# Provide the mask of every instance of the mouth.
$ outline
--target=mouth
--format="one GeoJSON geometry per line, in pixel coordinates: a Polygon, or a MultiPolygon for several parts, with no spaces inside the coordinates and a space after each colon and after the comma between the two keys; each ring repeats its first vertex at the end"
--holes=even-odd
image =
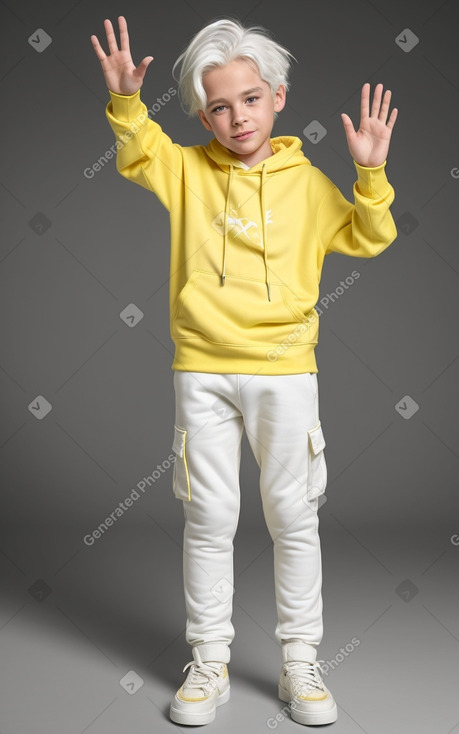
{"type": "Polygon", "coordinates": [[[234,138],[232,139],[241,140],[245,140],[252,136],[253,135],[255,131],[246,131],[244,132],[239,134],[235,136],[231,136],[234,138]]]}

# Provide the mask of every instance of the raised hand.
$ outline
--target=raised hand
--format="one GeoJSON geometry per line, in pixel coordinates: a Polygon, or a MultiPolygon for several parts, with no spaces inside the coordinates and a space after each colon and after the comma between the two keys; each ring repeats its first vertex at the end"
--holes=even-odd
{"type": "Polygon", "coordinates": [[[132,95],[140,89],[148,66],[155,57],[149,56],[144,58],[136,69],[132,59],[129,44],[129,38],[126,19],[119,15],[118,20],[121,45],[121,50],[118,49],[117,42],[111,21],[107,19],[103,20],[110,54],[106,55],[95,35],[91,35],[91,41],[102,67],[108,89],[118,94],[127,95],[132,95]]]}
{"type": "Polygon", "coordinates": [[[391,95],[391,91],[387,89],[382,99],[383,84],[378,84],[375,88],[371,112],[369,103],[370,91],[370,83],[363,84],[361,96],[361,112],[360,127],[356,133],[352,121],[346,113],[341,114],[350,153],[354,160],[359,164],[366,167],[376,167],[383,164],[387,158],[392,130],[396,120],[398,112],[397,108],[393,109],[388,120],[387,119],[391,95]]]}

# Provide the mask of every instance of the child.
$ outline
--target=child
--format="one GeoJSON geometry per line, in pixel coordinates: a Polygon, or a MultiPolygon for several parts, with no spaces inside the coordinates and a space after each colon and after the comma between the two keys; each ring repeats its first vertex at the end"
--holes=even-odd
{"type": "Polygon", "coordinates": [[[239,479],[241,436],[244,428],[260,469],[260,487],[264,516],[273,542],[276,602],[278,619],[275,635],[282,648],[282,666],[278,690],[280,699],[290,703],[292,719],[307,726],[335,722],[337,706],[321,678],[317,650],[322,638],[321,554],[318,527],[318,499],[326,487],[325,441],[319,417],[317,370],[314,351],[318,338],[317,300],[324,256],[334,252],[360,257],[375,257],[392,243],[397,233],[389,208],[395,196],[384,171],[397,109],[388,116],[391,93],[377,84],[370,113],[370,84],[362,87],[360,129],[356,132],[348,115],[341,114],[348,145],[357,173],[353,204],[303,155],[301,139],[291,136],[270,137],[275,117],[285,107],[290,52],[273,41],[262,27],[244,29],[237,21],[221,19],[204,26],[177,60],[174,69],[182,63],[178,90],[191,115],[199,115],[204,127],[214,135],[207,145],[185,146],[174,143],[148,115],[139,91],[152,57],[145,57],[136,69],[131,59],[126,19],[119,16],[120,50],[110,20],[104,21],[110,55],[106,56],[96,36],[90,37],[103,70],[111,98],[105,112],[117,139],[117,169],[124,177],[154,192],[170,214],[171,240],[170,279],[170,327],[175,346],[174,369],[175,408],[173,491],[184,507],[184,587],[187,616],[186,637],[194,658],[183,668],[189,673],[171,703],[170,718],[178,724],[204,725],[215,719],[216,707],[229,700],[228,664],[232,639],[233,543],[240,508],[239,479]]]}

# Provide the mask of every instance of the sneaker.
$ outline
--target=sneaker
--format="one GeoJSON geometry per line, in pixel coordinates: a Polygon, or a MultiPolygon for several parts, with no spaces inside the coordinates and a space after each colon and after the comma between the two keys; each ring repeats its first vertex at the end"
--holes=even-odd
{"type": "Polygon", "coordinates": [[[197,648],[193,647],[193,660],[184,667],[183,672],[190,668],[186,679],[175,695],[170,707],[170,719],[176,723],[187,725],[203,725],[212,722],[216,715],[216,707],[226,703],[230,697],[230,688],[227,664],[216,661],[209,661],[203,662],[197,648]]]}
{"type": "Polygon", "coordinates": [[[300,658],[306,657],[297,644],[289,652],[284,654],[284,660],[280,676],[278,693],[281,700],[290,703],[290,715],[293,720],[304,725],[321,725],[335,722],[337,718],[337,707],[332,695],[323,682],[321,675],[320,661],[309,662],[300,658]],[[292,660],[291,656],[295,657],[295,651],[300,660],[292,660]]]}

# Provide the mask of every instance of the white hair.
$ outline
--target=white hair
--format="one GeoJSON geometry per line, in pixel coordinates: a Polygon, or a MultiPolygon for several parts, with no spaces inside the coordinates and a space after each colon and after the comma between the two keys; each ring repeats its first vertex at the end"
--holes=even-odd
{"type": "Polygon", "coordinates": [[[207,96],[202,83],[202,76],[206,71],[227,65],[231,60],[242,58],[251,66],[270,87],[273,97],[280,84],[284,84],[287,91],[289,87],[288,74],[291,61],[289,57],[296,59],[290,52],[269,37],[269,31],[261,26],[243,27],[237,19],[225,18],[212,21],[201,29],[194,37],[175,62],[172,69],[172,74],[178,83],[179,100],[188,108],[188,117],[197,116],[199,109],[206,111],[207,96]],[[174,73],[180,62],[182,64],[178,79],[174,73]]]}

